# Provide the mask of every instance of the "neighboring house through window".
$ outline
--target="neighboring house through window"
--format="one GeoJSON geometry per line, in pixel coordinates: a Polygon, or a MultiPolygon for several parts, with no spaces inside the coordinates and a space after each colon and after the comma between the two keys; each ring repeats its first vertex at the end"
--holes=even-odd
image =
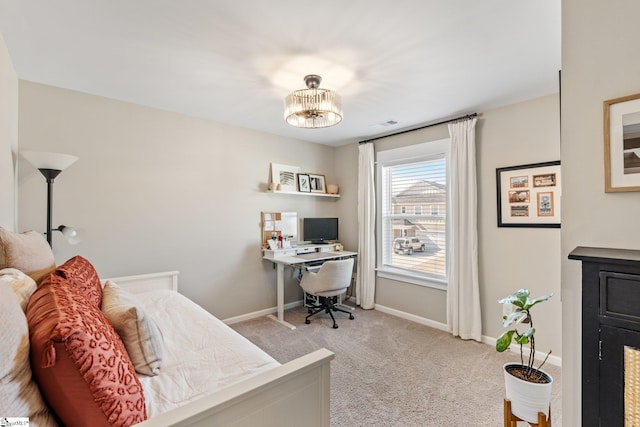
{"type": "Polygon", "coordinates": [[[448,238],[447,233],[448,211],[448,161],[450,140],[446,139],[395,149],[377,152],[377,187],[379,220],[378,225],[378,272],[380,276],[438,288],[446,288],[447,274],[448,238]]]}

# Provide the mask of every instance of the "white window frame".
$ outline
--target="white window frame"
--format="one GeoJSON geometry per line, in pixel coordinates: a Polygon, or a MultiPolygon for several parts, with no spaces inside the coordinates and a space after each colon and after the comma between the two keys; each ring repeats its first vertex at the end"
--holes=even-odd
{"type": "MultiPolygon", "coordinates": [[[[377,212],[382,212],[382,194],[384,184],[382,180],[382,168],[392,166],[431,160],[444,155],[447,166],[446,178],[448,184],[450,180],[450,138],[393,149],[376,152],[376,186],[377,212]]],[[[450,195],[448,189],[446,199],[447,208],[445,217],[447,233],[446,243],[447,251],[446,257],[445,278],[441,279],[397,268],[383,263],[382,232],[382,217],[379,213],[376,223],[377,245],[377,276],[380,277],[443,290],[447,290],[450,258],[453,253],[450,238],[450,195]]]]}

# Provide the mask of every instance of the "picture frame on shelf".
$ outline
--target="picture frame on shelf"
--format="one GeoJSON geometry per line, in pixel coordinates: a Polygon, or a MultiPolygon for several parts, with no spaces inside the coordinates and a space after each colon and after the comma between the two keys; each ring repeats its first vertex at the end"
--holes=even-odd
{"type": "Polygon", "coordinates": [[[547,162],[498,168],[496,170],[497,200],[497,213],[498,227],[529,227],[560,228],[561,208],[560,202],[561,198],[561,186],[560,161],[547,162]]]}
{"type": "Polygon", "coordinates": [[[604,129],[605,192],[623,192],[640,191],[640,93],[610,100],[603,101],[604,129]]]}
{"type": "Polygon", "coordinates": [[[304,192],[308,193],[311,191],[310,186],[310,179],[308,174],[303,174],[299,173],[297,174],[298,190],[300,192],[304,192]]]}
{"type": "Polygon", "coordinates": [[[271,163],[271,188],[275,190],[276,188],[280,191],[287,192],[295,192],[297,189],[296,176],[300,171],[300,167],[281,164],[271,163]]]}
{"type": "Polygon", "coordinates": [[[325,176],[318,174],[308,174],[309,178],[310,193],[326,193],[326,189],[325,176]]]}

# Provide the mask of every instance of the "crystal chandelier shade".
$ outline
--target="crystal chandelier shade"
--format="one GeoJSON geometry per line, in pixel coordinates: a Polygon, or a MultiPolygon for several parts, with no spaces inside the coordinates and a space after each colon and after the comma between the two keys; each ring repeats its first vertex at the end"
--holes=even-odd
{"type": "Polygon", "coordinates": [[[343,116],[342,109],[342,100],[339,94],[331,90],[319,88],[321,77],[317,75],[307,75],[304,79],[308,89],[297,90],[293,92],[285,98],[285,108],[284,115],[285,119],[290,125],[301,128],[319,128],[332,126],[337,124],[341,121],[343,116]]]}

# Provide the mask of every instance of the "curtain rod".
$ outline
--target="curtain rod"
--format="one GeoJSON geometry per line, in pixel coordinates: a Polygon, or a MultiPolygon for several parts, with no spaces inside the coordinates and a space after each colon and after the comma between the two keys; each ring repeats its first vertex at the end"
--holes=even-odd
{"type": "Polygon", "coordinates": [[[376,140],[398,135],[423,129],[435,126],[457,121],[462,120],[466,120],[474,118],[479,114],[474,112],[466,115],[434,123],[411,129],[409,129],[386,135],[372,138],[358,142],[361,144],[372,142],[376,140]]]}

